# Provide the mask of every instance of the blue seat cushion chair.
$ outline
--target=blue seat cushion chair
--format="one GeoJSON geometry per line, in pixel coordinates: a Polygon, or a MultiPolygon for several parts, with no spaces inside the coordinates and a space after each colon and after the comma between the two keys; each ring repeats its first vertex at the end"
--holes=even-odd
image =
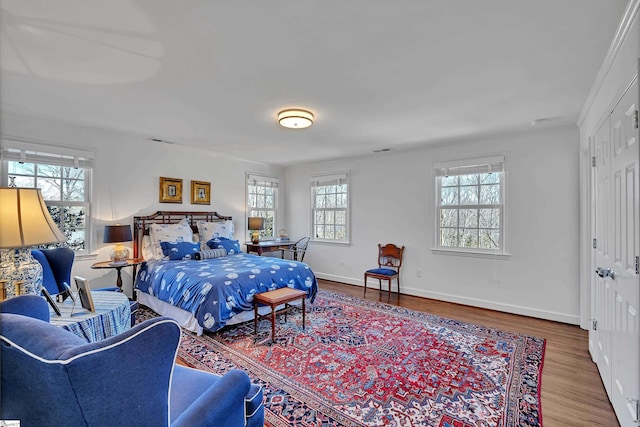
{"type": "Polygon", "coordinates": [[[21,425],[54,426],[106,425],[255,427],[263,426],[264,418],[261,387],[251,383],[246,373],[234,369],[220,376],[174,364],[181,332],[177,322],[165,317],[150,319],[119,335],[89,344],[76,335],[29,315],[48,312],[48,306],[44,299],[35,296],[36,300],[14,302],[9,307],[13,313],[5,312],[4,302],[0,314],[0,353],[1,373],[0,420],[21,420],[21,425]],[[20,314],[14,314],[21,309],[25,310],[20,314]]]}
{"type": "Polygon", "coordinates": [[[387,268],[376,268],[374,269],[367,270],[367,273],[378,275],[393,276],[399,273],[395,270],[387,268]]]}

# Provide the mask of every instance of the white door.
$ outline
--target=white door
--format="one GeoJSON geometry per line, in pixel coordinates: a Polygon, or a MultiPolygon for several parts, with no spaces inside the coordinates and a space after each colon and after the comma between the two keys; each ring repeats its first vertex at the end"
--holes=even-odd
{"type": "MultiPolygon", "coordinates": [[[[595,174],[595,224],[596,252],[595,261],[598,268],[611,265],[610,246],[610,222],[611,194],[610,187],[611,159],[610,118],[607,119],[596,133],[594,140],[595,174]]],[[[613,301],[611,282],[604,274],[595,275],[595,282],[593,288],[593,322],[590,334],[590,341],[592,345],[592,355],[602,377],[608,396],[611,397],[611,365],[612,361],[611,350],[611,318],[610,313],[613,301]]]]}
{"type": "Polygon", "coordinates": [[[636,83],[627,91],[612,113],[611,118],[611,136],[612,140],[611,175],[613,195],[613,208],[612,212],[613,226],[613,263],[610,267],[612,271],[613,295],[614,299],[612,333],[612,381],[611,400],[622,426],[635,426],[640,417],[637,399],[640,399],[640,307],[640,296],[638,267],[639,243],[639,165],[640,157],[637,121],[637,113],[638,87],[636,83]]]}
{"type": "Polygon", "coordinates": [[[596,158],[595,182],[596,250],[595,258],[597,274],[594,289],[593,315],[597,323],[590,335],[594,344],[592,354],[598,366],[604,384],[621,426],[630,427],[639,425],[640,371],[640,287],[638,259],[640,252],[639,164],[640,160],[637,102],[640,96],[636,80],[617,104],[608,120],[596,134],[594,141],[594,154],[596,158]]]}

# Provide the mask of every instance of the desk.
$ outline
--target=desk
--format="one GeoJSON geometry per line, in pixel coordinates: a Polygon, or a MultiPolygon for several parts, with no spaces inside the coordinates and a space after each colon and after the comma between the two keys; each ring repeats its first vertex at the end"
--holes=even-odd
{"type": "Polygon", "coordinates": [[[262,241],[258,243],[244,242],[247,249],[247,253],[254,252],[258,253],[258,255],[262,255],[263,252],[271,252],[278,251],[280,247],[289,248],[293,243],[286,241],[262,241]]]}
{"type": "Polygon", "coordinates": [[[96,311],[93,313],[81,307],[78,296],[74,295],[76,300],[75,307],[71,298],[67,298],[64,303],[57,303],[62,315],[58,317],[50,306],[50,323],[70,331],[90,342],[94,342],[122,333],[130,328],[131,320],[131,313],[129,301],[125,294],[112,291],[95,291],[91,293],[96,311]]]}
{"type": "MultiPolygon", "coordinates": [[[[136,259],[127,259],[126,263],[118,264],[114,264],[110,261],[98,262],[91,265],[91,269],[104,269],[115,268],[117,271],[117,278],[116,285],[122,293],[122,284],[121,269],[125,267],[136,266],[144,262],[144,258],[138,258],[136,259]]],[[[135,282],[135,276],[134,279],[135,282]]]]}

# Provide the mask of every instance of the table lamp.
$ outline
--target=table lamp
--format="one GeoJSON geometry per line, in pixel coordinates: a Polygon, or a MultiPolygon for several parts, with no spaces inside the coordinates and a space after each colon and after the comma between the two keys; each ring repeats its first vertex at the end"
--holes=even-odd
{"type": "MultiPolygon", "coordinates": [[[[0,187],[0,280],[6,280],[11,284],[22,281],[21,293],[40,294],[42,287],[43,273],[41,264],[31,256],[31,250],[33,246],[53,243],[66,242],[67,238],[59,229],[49,214],[40,189],[8,187],[0,187]],[[18,266],[14,265],[17,253],[18,266]]],[[[10,286],[6,291],[7,297],[15,296],[14,289],[10,286]]]]}
{"type": "Polygon", "coordinates": [[[248,230],[251,231],[251,240],[253,244],[259,243],[260,239],[260,235],[259,230],[264,230],[264,222],[265,222],[263,217],[248,217],[248,230]]]}
{"type": "Polygon", "coordinates": [[[116,243],[116,245],[110,254],[111,260],[113,264],[126,263],[129,257],[129,250],[123,244],[123,242],[128,242],[132,241],[132,234],[130,225],[123,225],[118,224],[114,225],[109,225],[105,226],[104,237],[103,243],[116,243]]]}

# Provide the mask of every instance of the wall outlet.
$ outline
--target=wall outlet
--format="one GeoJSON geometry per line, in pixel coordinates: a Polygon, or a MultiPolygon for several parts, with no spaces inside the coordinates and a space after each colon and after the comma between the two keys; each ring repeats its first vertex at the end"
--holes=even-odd
{"type": "Polygon", "coordinates": [[[416,277],[420,278],[421,276],[422,278],[422,269],[416,269],[416,277]]]}

